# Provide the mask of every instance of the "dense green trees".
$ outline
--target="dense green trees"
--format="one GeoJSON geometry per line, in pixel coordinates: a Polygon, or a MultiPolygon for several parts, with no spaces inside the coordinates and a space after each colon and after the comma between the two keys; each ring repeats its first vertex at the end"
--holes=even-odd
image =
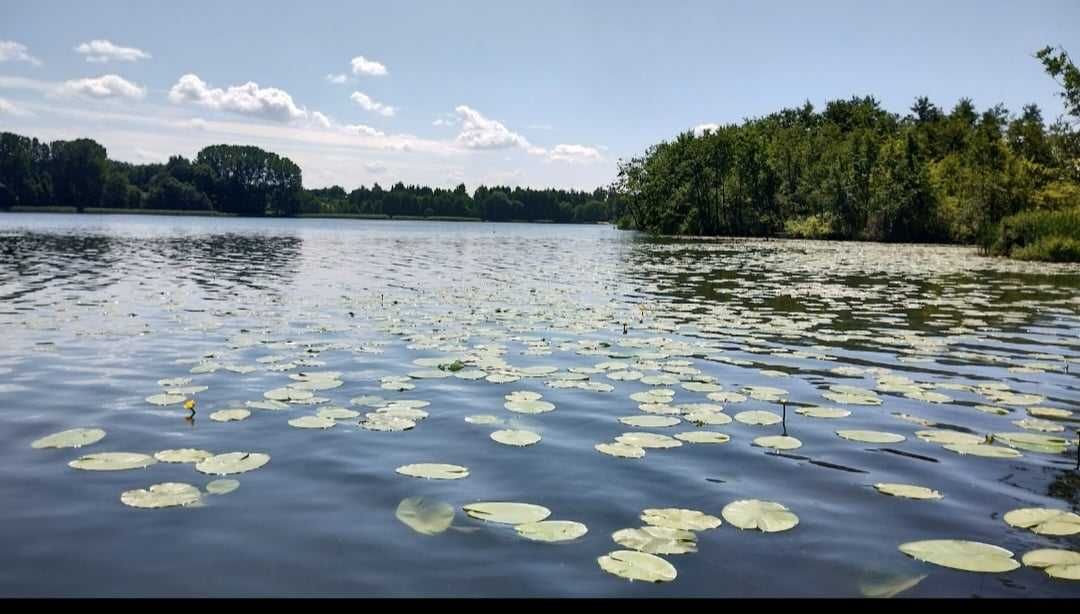
{"type": "Polygon", "coordinates": [[[1060,78],[1067,110],[1075,119],[1045,126],[1040,108],[1029,104],[1013,118],[1001,104],[979,112],[970,99],[962,99],[947,113],[925,97],[917,98],[906,116],[886,112],[872,96],[831,101],[819,112],[809,104],[696,134],[688,132],[649,148],[643,156],[620,161],[616,189],[626,212],[619,224],[663,234],[758,236],[778,235],[894,241],[944,241],[993,243],[1002,218],[1024,211],[1080,208],[1080,138],[1073,126],[1080,118],[1080,74],[1064,52],[1047,48],[1038,54],[1049,74],[1060,78]]]}
{"type": "Polygon", "coordinates": [[[310,214],[480,218],[497,221],[595,222],[615,219],[622,214],[621,198],[611,189],[584,191],[480,186],[471,196],[463,183],[452,189],[407,186],[399,181],[387,191],[377,184],[347,192],[340,186],[310,190],[303,189],[301,169],[287,158],[252,146],[216,145],[202,149],[192,161],[176,155],[163,164],[134,164],[107,160],[105,148],[88,139],[48,144],[11,133],[0,133],[0,207],[59,205],[63,206],[190,211],[211,211],[249,216],[310,214]]]}

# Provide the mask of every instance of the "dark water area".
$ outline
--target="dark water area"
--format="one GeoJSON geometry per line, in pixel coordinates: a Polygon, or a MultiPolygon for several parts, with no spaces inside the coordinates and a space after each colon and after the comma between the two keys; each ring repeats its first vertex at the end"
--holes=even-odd
{"type": "MultiPolygon", "coordinates": [[[[606,226],[16,214],[0,216],[0,541],[0,596],[863,596],[910,584],[899,596],[1078,597],[1080,582],[1056,580],[1035,567],[995,574],[958,571],[911,559],[897,549],[901,543],[932,539],[972,539],[1022,554],[1038,548],[1080,549],[1080,536],[1043,536],[1004,523],[1003,514],[1022,507],[1077,508],[1076,443],[1063,452],[1022,451],[1017,459],[961,455],[914,435],[927,427],[979,435],[1022,432],[1031,407],[1080,411],[1080,266],[1021,263],[980,257],[971,248],[797,241],[657,241],[606,226]],[[679,571],[672,583],[631,582],[601,570],[596,558],[620,548],[611,533],[640,525],[645,508],[688,508],[719,517],[724,506],[741,498],[781,502],[800,518],[795,529],[769,534],[723,525],[697,534],[697,553],[662,556],[679,571]],[[202,487],[215,478],[184,462],[120,471],[80,471],[67,463],[93,452],[155,452],[175,448],[266,453],[267,465],[235,476],[240,488],[187,507],[137,509],[121,503],[121,493],[166,481],[202,487]],[[736,422],[639,429],[617,418],[648,415],[630,395],[656,388],[674,390],[673,404],[718,404],[727,416],[758,409],[787,415],[782,424],[759,426],[736,422]],[[351,400],[367,396],[425,401],[428,416],[404,432],[373,432],[346,418],[327,430],[295,428],[288,421],[329,406],[372,412],[351,400]],[[589,533],[569,543],[539,543],[522,538],[513,527],[470,518],[461,507],[475,501],[521,501],[549,507],[552,519],[584,522],[589,533]],[[637,460],[602,455],[593,446],[638,431],[670,435],[691,430],[725,432],[730,442],[652,449],[637,460]],[[249,407],[251,417],[228,423],[208,419],[215,410],[244,407],[312,372],[337,372],[342,383],[277,411],[249,407]],[[411,496],[449,505],[456,511],[449,529],[427,536],[398,519],[396,509],[411,496]],[[77,426],[103,428],[106,438],[81,448],[31,448],[36,439],[77,426]],[[191,421],[180,404],[147,403],[169,378],[190,378],[199,410],[191,421]],[[465,480],[424,480],[394,472],[411,463],[452,463],[470,469],[465,480]],[[528,415],[506,410],[504,396],[515,391],[539,392],[555,411],[528,415]],[[928,501],[886,496],[872,486],[883,481],[927,486],[945,495],[928,501]],[[499,444],[488,435],[505,428],[531,430],[543,438],[527,448],[499,444]],[[906,438],[887,445],[838,438],[840,429],[886,431],[906,438]],[[830,385],[876,391],[878,406],[837,401],[830,385]],[[803,446],[781,452],[753,445],[754,438],[783,433],[797,437],[803,446]],[[443,361],[459,360],[480,378],[422,376],[443,361]],[[843,419],[811,418],[794,410],[818,406],[849,410],[843,419]],[[745,399],[713,401],[691,383],[715,384],[745,399]],[[390,390],[380,377],[406,378],[413,389],[390,390]],[[465,416],[496,415],[498,424],[469,423],[465,416]]],[[[1075,440],[1078,421],[1054,420],[1064,430],[1042,434],[1075,440]]]]}

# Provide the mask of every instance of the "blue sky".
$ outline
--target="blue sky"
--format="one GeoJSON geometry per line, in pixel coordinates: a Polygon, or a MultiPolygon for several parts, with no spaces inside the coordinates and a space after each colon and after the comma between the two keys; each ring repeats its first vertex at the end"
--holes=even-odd
{"type": "Polygon", "coordinates": [[[972,97],[980,109],[1001,102],[1015,112],[1028,102],[1040,104],[1048,121],[1062,113],[1056,86],[1031,55],[1045,44],[1061,44],[1080,57],[1080,2],[1073,0],[1020,2],[964,1],[631,1],[279,2],[270,1],[4,2],[0,6],[0,129],[51,139],[90,136],[105,145],[113,158],[138,162],[161,161],[176,152],[191,157],[203,146],[220,142],[253,144],[287,155],[302,166],[306,186],[414,183],[445,186],[486,183],[591,188],[613,180],[618,159],[638,154],[651,144],[702,124],[736,122],[809,100],[819,107],[827,100],[872,93],[890,110],[904,113],[916,96],[925,95],[948,109],[962,96],[972,97]]]}

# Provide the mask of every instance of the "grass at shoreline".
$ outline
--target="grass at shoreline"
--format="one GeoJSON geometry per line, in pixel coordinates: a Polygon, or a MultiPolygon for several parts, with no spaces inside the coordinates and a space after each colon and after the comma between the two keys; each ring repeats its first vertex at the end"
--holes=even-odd
{"type": "MultiPolygon", "coordinates": [[[[478,217],[432,216],[428,217],[400,215],[392,217],[386,214],[309,213],[292,216],[301,219],[346,219],[404,221],[482,222],[486,221],[478,217]]],[[[83,214],[115,214],[216,217],[240,217],[234,214],[211,211],[198,211],[146,209],[92,208],[85,208],[83,214]]],[[[19,213],[46,213],[77,214],[76,207],[58,206],[16,206],[6,210],[0,208],[0,213],[6,212],[19,213]]],[[[553,220],[510,220],[511,223],[555,224],[553,220]]],[[[604,221],[594,224],[574,224],[577,225],[604,225],[604,221]]],[[[258,219],[278,219],[278,215],[258,219]]],[[[284,216],[279,219],[289,219],[284,216]]]]}

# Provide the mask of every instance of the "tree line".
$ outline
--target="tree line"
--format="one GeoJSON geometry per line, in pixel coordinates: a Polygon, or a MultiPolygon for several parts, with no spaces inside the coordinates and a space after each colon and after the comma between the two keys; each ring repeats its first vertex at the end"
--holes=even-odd
{"type": "Polygon", "coordinates": [[[696,133],[689,131],[648,148],[644,155],[620,161],[616,189],[624,199],[626,214],[619,224],[660,234],[803,237],[918,242],[994,243],[1003,218],[1026,211],[1059,211],[1080,207],[1080,134],[1075,130],[1080,110],[1080,76],[1064,51],[1047,48],[1036,54],[1052,77],[1061,78],[1068,116],[1047,125],[1040,109],[1032,103],[1013,115],[1001,104],[981,111],[966,97],[946,111],[925,97],[918,97],[904,117],[887,111],[872,96],[830,101],[820,111],[810,104],[696,133]]]}
{"type": "Polygon", "coordinates": [[[395,184],[386,190],[377,184],[347,192],[340,186],[318,189],[303,189],[301,168],[287,158],[252,146],[216,145],[201,149],[193,160],[174,155],[165,163],[138,164],[109,160],[105,147],[91,139],[46,142],[4,131],[0,136],[0,207],[69,206],[81,211],[88,208],[139,209],[226,213],[247,216],[287,216],[306,214],[476,218],[495,221],[515,220],[589,223],[612,220],[621,215],[618,196],[611,187],[587,191],[479,186],[471,195],[463,184],[451,189],[395,184]]]}

